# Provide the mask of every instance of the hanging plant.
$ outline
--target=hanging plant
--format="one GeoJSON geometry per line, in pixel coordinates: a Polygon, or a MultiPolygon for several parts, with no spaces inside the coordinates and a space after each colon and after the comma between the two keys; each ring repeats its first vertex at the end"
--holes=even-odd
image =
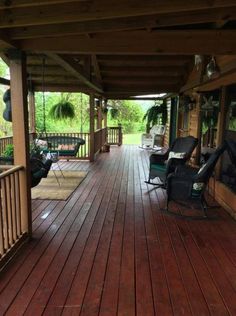
{"type": "Polygon", "coordinates": [[[108,112],[109,109],[107,107],[103,107],[102,110],[103,114],[109,113],[108,112]]]}
{"type": "Polygon", "coordinates": [[[151,126],[161,123],[163,125],[165,125],[167,121],[167,108],[166,103],[163,102],[161,105],[155,105],[148,109],[143,118],[143,121],[147,120],[146,125],[146,129],[147,133],[149,133],[151,126]]]}
{"type": "Polygon", "coordinates": [[[117,110],[119,109],[113,108],[112,107],[110,111],[111,115],[112,120],[113,119],[117,119],[119,111],[117,110]]]}
{"type": "Polygon", "coordinates": [[[68,101],[62,101],[52,106],[52,107],[49,112],[49,116],[54,119],[57,120],[71,119],[75,118],[75,112],[74,105],[68,101]]]}

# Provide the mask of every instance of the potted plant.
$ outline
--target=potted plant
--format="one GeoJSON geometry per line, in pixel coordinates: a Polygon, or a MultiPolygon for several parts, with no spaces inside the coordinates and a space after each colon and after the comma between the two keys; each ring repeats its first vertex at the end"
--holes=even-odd
{"type": "Polygon", "coordinates": [[[51,117],[56,120],[73,119],[75,116],[75,112],[74,105],[70,102],[65,100],[61,100],[60,102],[52,106],[52,107],[49,112],[50,117],[51,117]]]}
{"type": "Polygon", "coordinates": [[[9,165],[13,164],[14,149],[13,144],[8,144],[7,146],[6,144],[5,150],[3,152],[1,157],[0,158],[0,164],[5,165],[9,165]]]}
{"type": "MultiPolygon", "coordinates": [[[[0,158],[0,164],[13,164],[14,158],[14,146],[13,144],[9,144],[7,145],[6,145],[5,149],[3,152],[1,157],[0,158]]],[[[35,158],[41,160],[43,160],[44,157],[43,156],[41,153],[41,148],[34,143],[30,144],[30,156],[31,158],[35,158]]]]}
{"type": "Polygon", "coordinates": [[[110,110],[111,118],[113,119],[117,119],[119,112],[120,111],[116,108],[111,108],[110,110]]]}

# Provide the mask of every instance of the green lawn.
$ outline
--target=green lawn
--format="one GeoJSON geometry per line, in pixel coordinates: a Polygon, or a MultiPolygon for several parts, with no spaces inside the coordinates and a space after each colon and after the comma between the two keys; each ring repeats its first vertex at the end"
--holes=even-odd
{"type": "Polygon", "coordinates": [[[130,144],[141,145],[141,138],[142,132],[138,132],[140,133],[128,134],[123,134],[123,144],[130,144]]]}

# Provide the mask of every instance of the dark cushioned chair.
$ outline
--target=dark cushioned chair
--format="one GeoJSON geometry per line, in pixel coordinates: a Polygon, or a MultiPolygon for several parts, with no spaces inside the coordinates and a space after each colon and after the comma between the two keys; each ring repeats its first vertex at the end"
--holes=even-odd
{"type": "MultiPolygon", "coordinates": [[[[30,172],[31,178],[30,176],[31,184],[31,188],[36,186],[37,185],[38,185],[42,178],[46,178],[50,169],[52,164],[52,160],[48,159],[47,160],[43,162],[42,160],[32,157],[30,159],[30,172]]],[[[0,157],[0,164],[14,164],[14,161],[12,157],[0,157]]]]}
{"type": "Polygon", "coordinates": [[[198,139],[191,136],[183,137],[176,138],[166,153],[162,154],[151,154],[150,159],[149,180],[144,182],[149,184],[153,184],[158,186],[165,187],[165,182],[168,175],[169,174],[174,171],[177,166],[181,164],[185,164],[187,160],[189,160],[193,151],[198,143],[198,139]],[[150,181],[155,178],[156,178],[156,177],[160,179],[161,183],[154,183],[150,181]],[[178,158],[175,157],[178,156],[178,158]]]}
{"type": "Polygon", "coordinates": [[[214,153],[210,157],[206,163],[200,168],[193,168],[187,165],[183,166],[178,166],[174,173],[170,174],[167,178],[167,212],[180,216],[187,217],[194,219],[208,218],[207,211],[208,206],[205,199],[204,194],[206,188],[209,180],[213,172],[217,162],[219,158],[226,148],[226,142],[223,145],[216,149],[214,153]],[[174,201],[178,202],[185,201],[184,205],[188,205],[189,202],[197,201],[200,205],[203,212],[203,216],[192,216],[177,214],[169,210],[169,201],[174,201]]]}
{"type": "Polygon", "coordinates": [[[44,162],[43,162],[40,160],[35,158],[31,158],[30,161],[31,182],[31,188],[37,186],[41,180],[42,178],[46,178],[50,169],[52,164],[52,160],[48,159],[44,162]]]}

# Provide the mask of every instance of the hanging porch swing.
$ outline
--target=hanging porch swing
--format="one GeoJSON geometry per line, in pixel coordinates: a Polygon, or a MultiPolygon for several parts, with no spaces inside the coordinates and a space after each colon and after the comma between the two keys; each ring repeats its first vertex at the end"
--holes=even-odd
{"type": "MultiPolygon", "coordinates": [[[[65,158],[68,160],[71,158],[76,158],[79,150],[80,146],[85,144],[85,140],[81,138],[64,135],[48,135],[47,131],[46,120],[46,112],[45,89],[45,57],[43,57],[42,64],[42,93],[43,115],[43,128],[40,133],[39,138],[40,140],[44,140],[46,142],[47,148],[43,148],[43,153],[53,153],[58,155],[58,158],[65,158]]],[[[66,99],[62,99],[61,101],[53,106],[50,111],[49,114],[53,119],[58,120],[71,119],[75,117],[75,112],[73,104],[66,99]]]]}

